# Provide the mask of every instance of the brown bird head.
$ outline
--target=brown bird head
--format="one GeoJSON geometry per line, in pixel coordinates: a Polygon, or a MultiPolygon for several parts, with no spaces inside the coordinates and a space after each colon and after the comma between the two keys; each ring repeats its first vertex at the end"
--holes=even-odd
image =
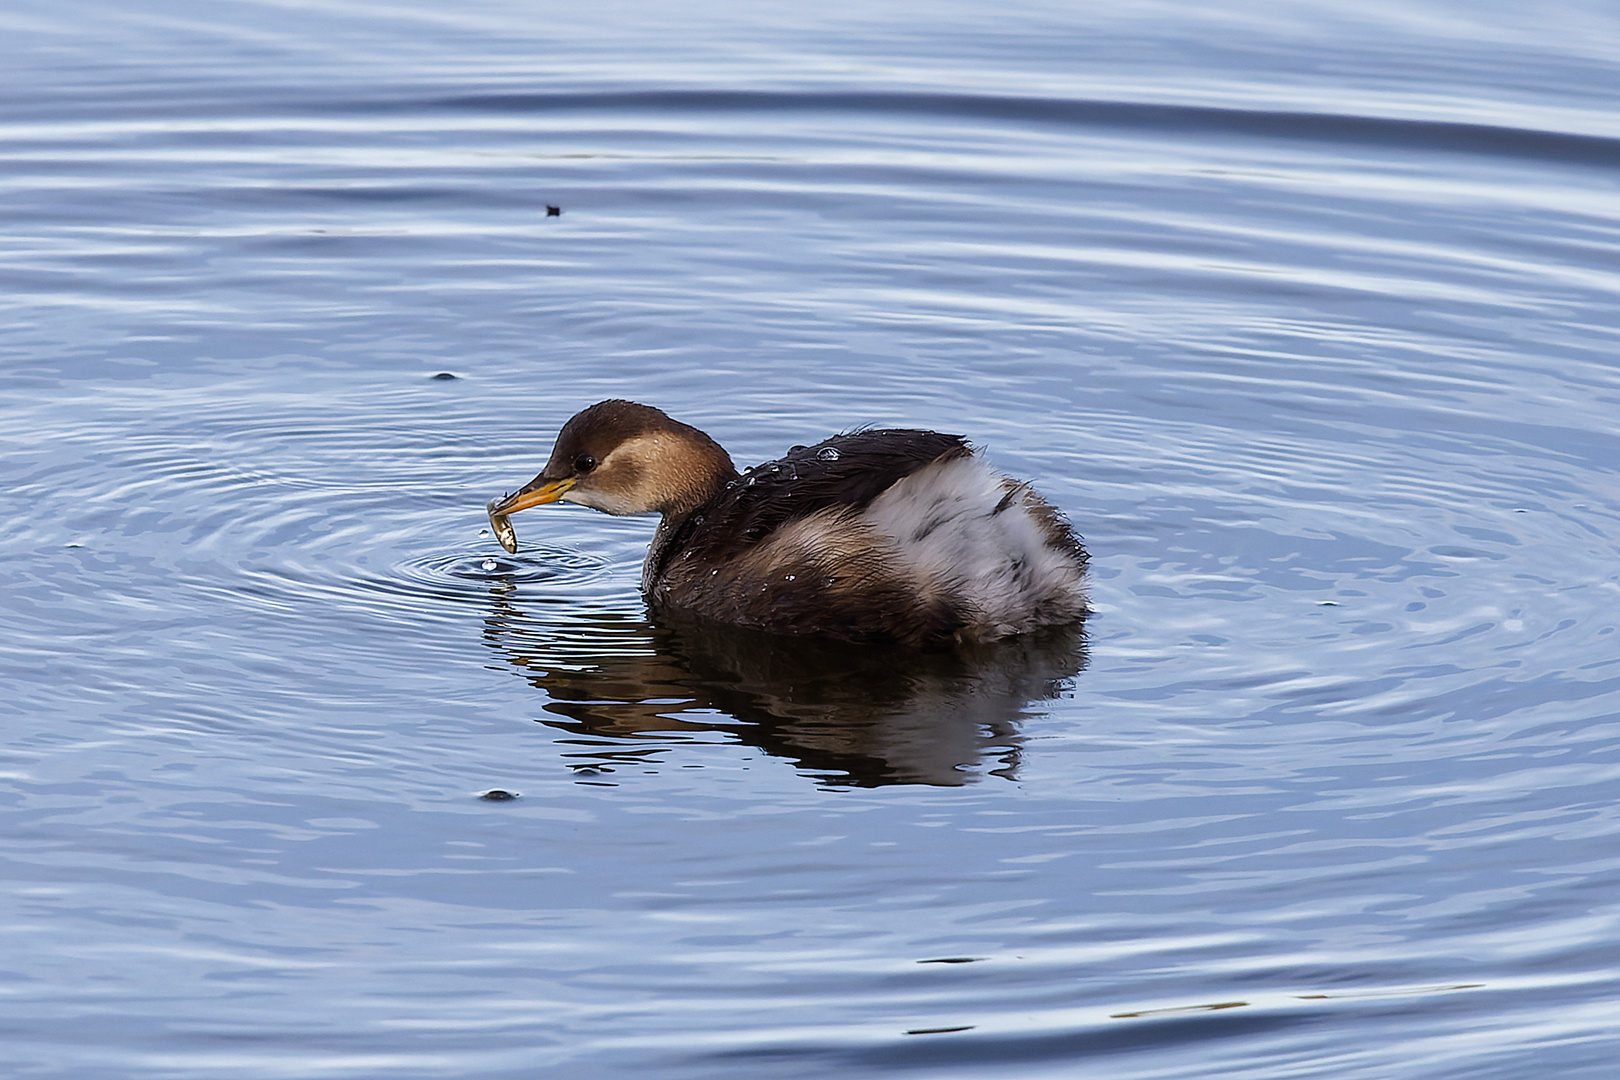
{"type": "Polygon", "coordinates": [[[502,517],[533,506],[562,501],[586,505],[613,515],[656,513],[679,517],[704,504],[737,474],[727,452],[702,431],[674,420],[656,408],[622,400],[608,400],[577,413],[562,427],[549,460],[538,476],[516,492],[490,505],[491,517],[502,517]]]}

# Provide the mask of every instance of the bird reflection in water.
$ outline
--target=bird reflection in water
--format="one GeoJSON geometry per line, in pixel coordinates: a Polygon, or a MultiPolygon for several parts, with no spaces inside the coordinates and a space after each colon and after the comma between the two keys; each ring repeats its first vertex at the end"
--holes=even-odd
{"type": "Polygon", "coordinates": [[[962,785],[983,772],[1014,779],[1021,751],[1018,727],[1033,703],[1059,696],[1086,664],[1083,626],[1067,626],[949,650],[931,651],[776,636],[730,626],[662,619],[657,624],[623,611],[518,595],[515,586],[504,582],[492,589],[484,643],[548,698],[540,722],[574,734],[570,765],[587,775],[652,764],[671,741],[690,741],[719,732],[794,763],[829,787],[873,787],[892,784],[962,785]]]}

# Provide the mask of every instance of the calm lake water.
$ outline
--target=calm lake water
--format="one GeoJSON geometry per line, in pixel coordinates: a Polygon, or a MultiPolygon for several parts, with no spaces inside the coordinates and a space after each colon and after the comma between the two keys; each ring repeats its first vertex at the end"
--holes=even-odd
{"type": "Polygon", "coordinates": [[[1612,1077],[1620,986],[1620,17],[1606,4],[1105,3],[610,5],[12,0],[0,14],[0,718],[0,1031],[18,1077],[248,1078],[1332,1077],[1338,1079],[1612,1077]],[[522,552],[508,557],[486,532],[483,503],[534,475],[567,416],[609,395],[651,402],[715,435],[743,465],[859,424],[961,432],[1069,515],[1093,552],[1095,614],[1084,628],[952,657],[799,647],[651,625],[635,588],[651,523],[562,506],[517,517],[522,552]]]}

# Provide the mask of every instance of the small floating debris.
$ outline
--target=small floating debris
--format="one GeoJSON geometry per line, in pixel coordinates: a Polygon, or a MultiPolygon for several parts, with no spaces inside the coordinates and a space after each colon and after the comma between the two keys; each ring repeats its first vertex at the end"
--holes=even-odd
{"type": "Polygon", "coordinates": [[[491,528],[504,549],[510,554],[516,554],[518,549],[515,531],[506,515],[496,513],[495,507],[506,500],[504,496],[491,500],[486,507],[491,528]]]}
{"type": "Polygon", "coordinates": [[[1109,1015],[1112,1019],[1135,1018],[1164,1015],[1217,1011],[1250,1006],[1248,1001],[1230,1001],[1206,1004],[1150,1009],[1109,1015]]]}
{"type": "Polygon", "coordinates": [[[972,1030],[976,1025],[965,1025],[961,1026],[911,1029],[905,1032],[906,1035],[921,1035],[951,1033],[972,1030]]]}
{"type": "Polygon", "coordinates": [[[1377,988],[1367,990],[1301,995],[1293,995],[1299,1000],[1321,1000],[1363,998],[1406,995],[1418,995],[1480,988],[1484,988],[1487,984],[1483,983],[1468,983],[1464,984],[1448,984],[1411,987],[1377,988]]]}
{"type": "Polygon", "coordinates": [[[480,793],[479,798],[485,801],[509,801],[514,800],[520,797],[519,793],[496,788],[480,793]]]}
{"type": "Polygon", "coordinates": [[[430,377],[434,380],[446,381],[455,380],[459,377],[454,374],[449,372],[438,372],[430,377]]]}
{"type": "Polygon", "coordinates": [[[920,964],[961,964],[977,962],[987,959],[980,957],[946,957],[916,961],[920,964]]]}
{"type": "Polygon", "coordinates": [[[560,216],[562,211],[559,205],[547,204],[546,209],[546,216],[551,217],[560,216]]]}

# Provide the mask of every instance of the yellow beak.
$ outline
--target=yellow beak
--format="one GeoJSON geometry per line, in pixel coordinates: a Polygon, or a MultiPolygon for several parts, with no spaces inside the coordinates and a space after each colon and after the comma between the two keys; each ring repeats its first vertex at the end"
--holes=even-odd
{"type": "Polygon", "coordinates": [[[529,485],[489,507],[491,515],[508,515],[530,507],[559,501],[565,493],[575,485],[576,478],[569,477],[536,485],[529,485]]]}

